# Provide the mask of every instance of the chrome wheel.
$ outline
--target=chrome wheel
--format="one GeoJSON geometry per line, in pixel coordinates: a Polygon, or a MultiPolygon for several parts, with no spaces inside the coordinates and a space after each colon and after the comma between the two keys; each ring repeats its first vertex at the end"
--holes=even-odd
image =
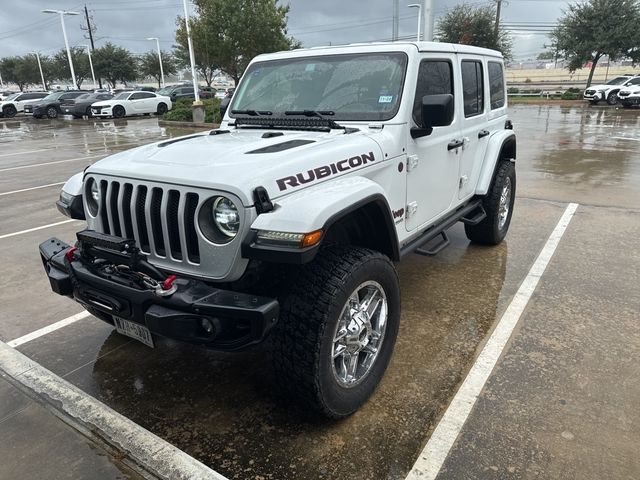
{"type": "Polygon", "coordinates": [[[501,194],[500,199],[499,209],[498,224],[498,228],[501,230],[504,226],[508,218],[511,201],[512,190],[511,185],[511,179],[507,177],[504,184],[501,194]]]}
{"type": "Polygon", "coordinates": [[[350,388],[360,383],[369,373],[380,351],[386,330],[388,314],[387,299],[384,291],[381,285],[374,281],[367,281],[358,286],[350,296],[342,310],[334,334],[332,350],[332,368],[334,377],[342,387],[350,388]]]}

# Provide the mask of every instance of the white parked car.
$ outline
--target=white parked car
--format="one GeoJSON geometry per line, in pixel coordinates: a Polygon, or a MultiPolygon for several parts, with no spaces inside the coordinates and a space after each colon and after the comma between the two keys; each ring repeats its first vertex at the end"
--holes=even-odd
{"type": "Polygon", "coordinates": [[[0,112],[3,117],[14,117],[17,113],[24,112],[24,104],[34,103],[42,99],[48,95],[48,92],[28,92],[24,93],[20,92],[7,96],[4,100],[0,102],[0,112]]]}
{"type": "Polygon", "coordinates": [[[129,91],[122,92],[111,99],[93,103],[91,106],[91,112],[94,117],[108,117],[121,118],[127,116],[147,114],[156,114],[161,115],[172,109],[172,103],[169,97],[159,95],[155,93],[143,91],[129,91]]]}
{"type": "Polygon", "coordinates": [[[618,93],[618,100],[621,105],[625,108],[630,108],[631,106],[635,106],[640,105],[640,85],[634,85],[621,89],[618,93]]]}
{"type": "Polygon", "coordinates": [[[71,178],[63,187],[57,207],[68,216],[88,222],[74,247],[52,237],[39,247],[52,290],[75,300],[95,316],[115,326],[117,331],[153,347],[155,337],[165,337],[221,350],[238,350],[271,338],[274,377],[285,395],[332,419],[351,415],[373,393],[391,357],[401,317],[398,277],[393,263],[412,254],[435,255],[450,243],[446,231],[458,222],[464,223],[467,238],[478,244],[499,245],[509,229],[516,191],[516,139],[508,113],[502,54],[473,46],[429,42],[393,42],[298,50],[259,55],[248,66],[219,129],[143,146],[102,159],[71,178]]]}
{"type": "Polygon", "coordinates": [[[600,101],[606,100],[609,105],[615,105],[618,101],[618,94],[621,89],[636,85],[640,85],[640,76],[630,74],[617,77],[602,85],[593,85],[586,89],[583,95],[584,99],[595,105],[600,101]]]}

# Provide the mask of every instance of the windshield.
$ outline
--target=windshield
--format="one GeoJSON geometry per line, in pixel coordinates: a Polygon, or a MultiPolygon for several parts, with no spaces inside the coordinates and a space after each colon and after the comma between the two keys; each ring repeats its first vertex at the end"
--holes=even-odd
{"type": "Polygon", "coordinates": [[[128,98],[131,93],[132,92],[122,92],[113,97],[113,100],[124,100],[128,98]]]}
{"type": "Polygon", "coordinates": [[[617,77],[607,82],[607,85],[620,85],[624,83],[630,79],[632,77],[623,76],[625,77],[617,77]]]}
{"type": "Polygon", "coordinates": [[[14,93],[10,95],[5,98],[5,101],[12,100],[13,100],[18,97],[21,93],[22,92],[17,92],[19,93],[14,93]]]}
{"type": "Polygon", "coordinates": [[[156,92],[157,94],[162,95],[169,95],[173,88],[174,87],[164,87],[156,92]]]}
{"type": "Polygon", "coordinates": [[[371,54],[328,55],[312,57],[292,58],[254,63],[247,69],[229,110],[251,110],[272,112],[274,116],[283,116],[286,111],[314,110],[324,112],[334,112],[333,120],[379,121],[391,119],[396,114],[400,104],[408,56],[403,53],[377,53],[371,54]]]}
{"type": "Polygon", "coordinates": [[[56,100],[61,96],[63,92],[57,92],[48,95],[41,100],[46,101],[52,101],[56,100]]]}

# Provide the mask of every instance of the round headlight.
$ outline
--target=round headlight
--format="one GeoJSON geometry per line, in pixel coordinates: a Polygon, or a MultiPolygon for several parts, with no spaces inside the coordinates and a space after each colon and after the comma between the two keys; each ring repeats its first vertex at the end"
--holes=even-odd
{"type": "Polygon", "coordinates": [[[212,206],[212,213],[215,226],[219,229],[222,234],[230,238],[235,237],[238,232],[240,220],[238,210],[234,203],[229,199],[225,197],[218,197],[214,199],[212,206]]]}
{"type": "Polygon", "coordinates": [[[100,194],[98,185],[96,181],[92,178],[88,180],[86,201],[88,208],[89,212],[93,218],[97,216],[100,198],[100,194]]]}
{"type": "Polygon", "coordinates": [[[226,244],[232,241],[238,233],[240,225],[240,213],[233,201],[226,197],[222,196],[217,196],[207,200],[199,209],[198,218],[198,224],[203,235],[210,241],[215,244],[226,244]]]}

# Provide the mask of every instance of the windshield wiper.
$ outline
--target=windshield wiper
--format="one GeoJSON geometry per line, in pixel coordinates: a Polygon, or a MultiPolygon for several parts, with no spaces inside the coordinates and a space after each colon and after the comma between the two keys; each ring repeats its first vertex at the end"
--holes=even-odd
{"type": "Polygon", "coordinates": [[[336,112],[330,111],[306,110],[299,110],[295,111],[286,111],[283,113],[287,116],[297,116],[316,117],[326,121],[329,128],[334,129],[341,129],[346,131],[347,128],[339,124],[333,120],[325,117],[326,116],[334,116],[336,112]]]}
{"type": "Polygon", "coordinates": [[[258,111],[250,109],[240,109],[238,110],[231,110],[232,115],[233,114],[243,114],[253,116],[260,116],[264,115],[269,116],[273,114],[271,111],[258,111]]]}

